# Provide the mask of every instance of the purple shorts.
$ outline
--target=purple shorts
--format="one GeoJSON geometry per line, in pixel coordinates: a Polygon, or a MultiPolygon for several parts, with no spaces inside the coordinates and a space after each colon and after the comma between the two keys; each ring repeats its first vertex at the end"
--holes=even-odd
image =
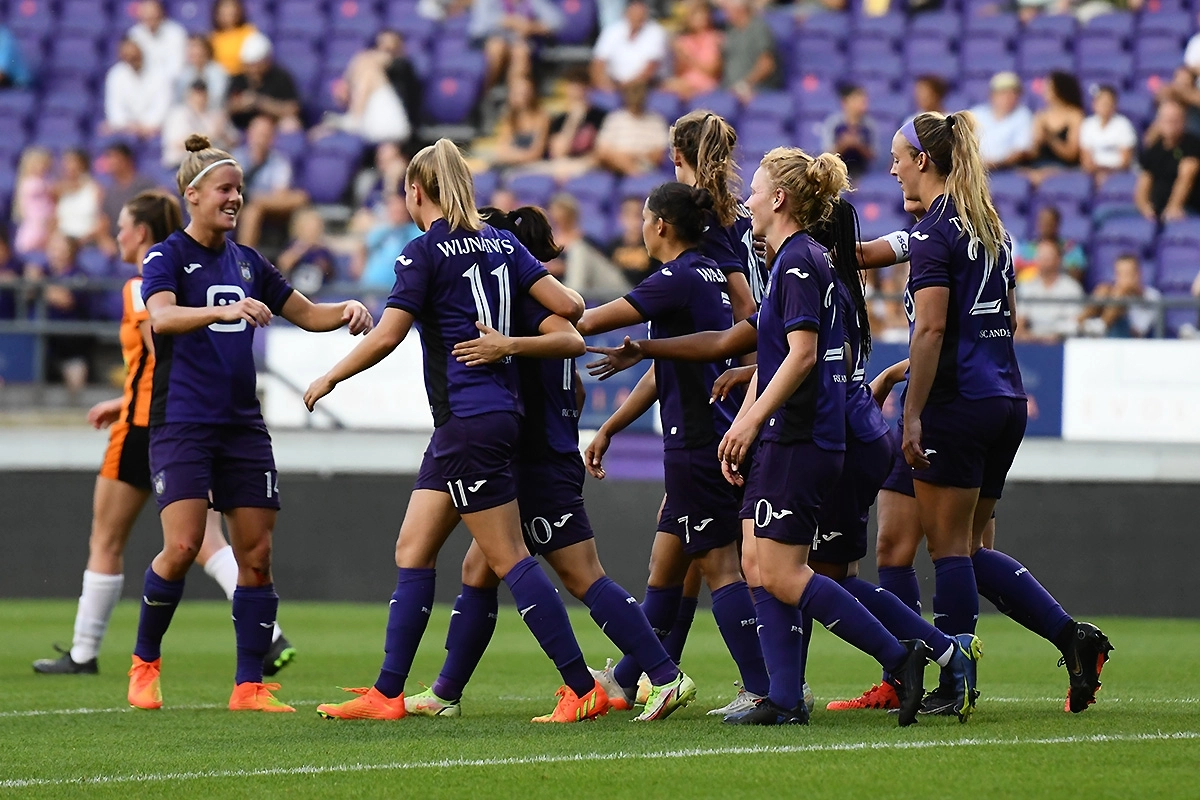
{"type": "Polygon", "coordinates": [[[448,421],[436,429],[424,455],[414,488],[448,492],[457,510],[462,514],[483,511],[506,504],[518,497],[514,461],[519,432],[518,416],[510,412],[491,412],[469,417],[451,416],[448,421]]]}
{"type": "Polygon", "coordinates": [[[889,432],[888,436],[892,442],[893,455],[891,465],[891,470],[884,481],[881,490],[887,490],[895,492],[911,497],[915,497],[915,491],[913,485],[913,471],[906,461],[902,451],[902,435],[903,427],[902,419],[897,422],[897,427],[889,432]]]}
{"type": "Polygon", "coordinates": [[[922,443],[930,463],[930,468],[912,471],[913,479],[932,484],[964,488],[979,488],[981,498],[1000,499],[1007,476],[1023,438],[1027,422],[1027,401],[1022,398],[995,397],[978,400],[957,400],[949,403],[927,406],[922,413],[922,443]]]}
{"type": "Polygon", "coordinates": [[[212,499],[212,507],[221,513],[236,508],[280,508],[278,477],[269,436],[265,426],[167,423],[150,428],[149,456],[152,488],[160,511],[173,502],[188,499],[212,499]]]}
{"type": "Polygon", "coordinates": [[[555,453],[536,461],[521,461],[517,462],[518,502],[526,546],[532,555],[543,555],[594,538],[582,497],[585,469],[581,456],[577,453],[555,453]]]}
{"type": "Polygon", "coordinates": [[[743,510],[754,522],[756,536],[795,545],[812,546],[818,527],[819,512],[823,502],[831,493],[841,473],[845,454],[840,451],[826,451],[811,442],[784,444],[760,441],[757,457],[747,480],[743,510]]]}
{"type": "Polygon", "coordinates": [[[664,472],[666,496],[657,530],[680,537],[686,554],[695,555],[728,545],[740,539],[739,505],[737,491],[722,475],[715,444],[692,449],[669,449],[664,452],[664,472]]]}
{"type": "Polygon", "coordinates": [[[870,509],[884,480],[893,466],[893,441],[889,433],[871,442],[864,443],[853,439],[848,440],[841,476],[821,506],[816,534],[813,539],[809,560],[835,564],[848,564],[864,558],[868,551],[868,522],[870,509]]]}

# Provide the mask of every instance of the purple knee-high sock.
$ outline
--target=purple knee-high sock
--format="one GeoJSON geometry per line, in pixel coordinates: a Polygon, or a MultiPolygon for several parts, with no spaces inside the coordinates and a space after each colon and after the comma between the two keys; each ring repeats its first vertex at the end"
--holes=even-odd
{"type": "Polygon", "coordinates": [[[385,642],[385,656],[375,688],[387,697],[394,698],[401,695],[420,641],[427,626],[434,599],[436,570],[430,569],[399,568],[397,585],[390,602],[385,642]]]}
{"type": "Polygon", "coordinates": [[[757,629],[767,670],[769,674],[769,696],[771,700],[787,710],[798,706],[802,697],[802,680],[801,665],[802,621],[799,609],[779,600],[760,587],[756,587],[753,591],[757,621],[757,629]]]}
{"type": "Polygon", "coordinates": [[[908,655],[907,649],[856,599],[836,582],[822,575],[814,574],[810,579],[800,599],[799,608],[840,638],[872,656],[887,670],[894,673],[900,670],[908,655]]]}
{"type": "Polygon", "coordinates": [[[682,655],[698,606],[698,598],[692,597],[683,597],[680,602],[678,615],[663,643],[664,648],[670,657],[677,665],[681,663],[682,655]]]}
{"type": "Polygon", "coordinates": [[[724,641],[739,670],[743,685],[748,692],[762,696],[768,693],[770,684],[761,646],[756,630],[756,614],[750,591],[745,581],[737,581],[712,592],[712,611],[724,641]]]}
{"type": "Polygon", "coordinates": [[[580,697],[592,691],[596,684],[588,669],[574,634],[564,605],[556,590],[534,558],[530,556],[515,564],[504,578],[513,596],[521,618],[559,671],[565,684],[580,697]]]}
{"type": "Polygon", "coordinates": [[[890,592],[917,614],[922,614],[920,590],[915,567],[878,567],[879,586],[890,592]]]}
{"type": "Polygon", "coordinates": [[[183,594],[185,581],[170,581],[160,577],[154,572],[152,567],[148,567],[145,574],[143,596],[136,642],[133,654],[144,661],[154,661],[161,656],[161,642],[183,594]]]}
{"type": "Polygon", "coordinates": [[[947,635],[940,631],[886,590],[855,577],[847,577],[837,582],[865,606],[870,613],[882,623],[887,630],[899,640],[920,639],[928,645],[935,658],[940,658],[953,648],[953,643],[947,635]]]}
{"type": "Polygon", "coordinates": [[[800,678],[802,687],[806,680],[806,673],[812,629],[812,617],[801,610],[801,618],[802,638],[800,668],[800,678]]]}
{"type": "Polygon", "coordinates": [[[232,597],[232,610],[237,652],[235,684],[248,682],[261,683],[263,679],[263,661],[271,646],[279,599],[272,584],[258,587],[237,586],[232,597]]]}
{"type": "Polygon", "coordinates": [[[679,670],[666,651],[651,626],[641,608],[627,591],[606,576],[597,580],[586,592],[583,601],[589,609],[593,619],[616,646],[623,652],[635,658],[655,686],[671,682],[678,676],[679,670]]]}
{"type": "MultiPolygon", "coordinates": [[[[667,636],[678,614],[683,586],[659,587],[648,586],[642,606],[642,611],[657,637],[661,639],[667,636]]],[[[614,678],[621,687],[629,689],[635,686],[644,670],[636,658],[627,654],[616,666],[613,673],[614,678]]]]}
{"type": "Polygon", "coordinates": [[[949,556],[934,561],[936,587],[933,602],[935,627],[951,636],[963,633],[974,633],[978,617],[979,607],[974,564],[969,556],[949,556]]]}
{"type": "Polygon", "coordinates": [[[496,625],[498,610],[498,592],[496,588],[478,588],[464,584],[454,606],[449,623],[446,642],[447,657],[432,688],[435,695],[444,700],[459,700],[465,688],[492,638],[496,625]]]}
{"type": "Polygon", "coordinates": [[[1073,620],[1024,566],[1006,554],[995,550],[979,549],[972,558],[979,593],[992,600],[1000,610],[1010,609],[1007,613],[1016,620],[1047,640],[1055,642],[1063,631],[1073,620]]]}

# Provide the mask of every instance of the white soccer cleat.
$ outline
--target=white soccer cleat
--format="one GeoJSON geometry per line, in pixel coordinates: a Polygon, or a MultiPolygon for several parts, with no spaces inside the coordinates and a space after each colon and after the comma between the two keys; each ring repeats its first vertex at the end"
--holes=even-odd
{"type": "Polygon", "coordinates": [[[611,658],[606,660],[606,666],[600,670],[593,669],[589,667],[589,671],[608,697],[610,709],[620,711],[633,710],[633,701],[632,692],[626,690],[617,683],[614,674],[614,663],[611,658]]]}
{"type": "Polygon", "coordinates": [[[735,681],[734,685],[738,690],[737,695],[728,705],[710,711],[706,714],[714,716],[727,716],[741,713],[750,710],[762,697],[747,691],[739,682],[735,681]]]}

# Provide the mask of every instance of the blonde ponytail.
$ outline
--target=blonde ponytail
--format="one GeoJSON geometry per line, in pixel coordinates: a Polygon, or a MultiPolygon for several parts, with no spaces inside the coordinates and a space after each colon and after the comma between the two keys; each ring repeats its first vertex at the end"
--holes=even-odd
{"type": "Polygon", "coordinates": [[[730,124],[718,115],[708,110],[695,110],[678,119],[670,131],[671,147],[695,171],[697,187],[706,189],[712,197],[715,213],[721,226],[732,225],[737,216],[737,195],[740,191],[741,184],[733,154],[738,135],[730,124]]]}
{"type": "Polygon", "coordinates": [[[413,158],[407,170],[406,183],[420,185],[429,199],[439,207],[451,230],[460,229],[475,232],[481,230],[483,223],[476,208],[473,180],[469,169],[456,145],[448,139],[443,138],[419,151],[413,158]]]}
{"type": "Polygon", "coordinates": [[[811,230],[828,221],[833,213],[835,203],[842,192],[851,191],[847,168],[839,155],[824,152],[815,158],[798,148],[777,147],[766,154],[760,164],[770,177],[773,187],[784,190],[788,215],[804,230],[811,230]]]}

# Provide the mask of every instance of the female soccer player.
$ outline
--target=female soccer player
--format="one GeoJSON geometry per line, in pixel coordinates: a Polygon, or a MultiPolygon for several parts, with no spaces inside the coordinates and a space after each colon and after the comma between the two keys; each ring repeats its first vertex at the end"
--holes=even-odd
{"type": "Polygon", "coordinates": [[[1026,401],[1012,343],[1014,286],[1008,238],[990,200],[972,114],[961,112],[948,115],[922,113],[896,133],[892,143],[893,169],[906,199],[918,201],[928,210],[910,234],[911,264],[906,301],[912,325],[902,444],[905,459],[911,467],[919,518],[935,567],[937,582],[933,611],[947,632],[973,631],[978,614],[976,572],[984,573],[995,594],[1023,606],[1017,616],[1037,622],[1043,634],[1062,650],[1071,674],[1067,707],[1080,712],[1095,699],[1099,673],[1111,646],[1099,630],[1075,622],[1016,562],[992,550],[981,550],[982,533],[993,513],[1026,427],[1026,401]]]}
{"type": "MultiPolygon", "coordinates": [[[[150,494],[149,439],[149,408],[155,361],[148,314],[141,296],[142,278],[129,279],[122,291],[124,307],[119,336],[127,374],[122,398],[97,403],[89,412],[89,421],[96,429],[110,427],[110,442],[96,483],[93,499],[94,516],[72,647],[56,658],[34,661],[34,671],[43,674],[97,674],[97,656],[113,611],[123,588],[123,554],[132,526],[150,494]]],[[[122,260],[140,270],[149,249],[183,225],[178,201],[163,192],[147,191],[130,200],[119,213],[116,239],[122,260]]],[[[231,598],[238,571],[231,550],[222,533],[220,514],[210,511],[197,560],[231,598]]],[[[264,671],[271,675],[293,658],[294,650],[276,626],[275,639],[264,663],[264,671]]]]}
{"type": "Polygon", "coordinates": [[[267,325],[277,313],[304,330],[330,332],[346,325],[353,335],[369,330],[373,319],[358,301],[315,305],[290,287],[277,270],[258,253],[228,240],[242,206],[242,169],[232,157],[195,134],[184,144],[188,152],[177,173],[178,189],[188,205],[190,223],[150,249],[143,261],[142,294],[149,316],[157,362],[150,400],[150,468],[164,533],[164,547],[146,571],[137,641],[132,658],[128,698],[132,706],[147,709],[162,707],[160,644],[183,593],[184,579],[201,546],[209,503],[227,518],[239,573],[232,606],[237,646],[235,685],[228,707],[232,710],[293,711],[270,694],[277,684],[263,684],[263,660],[269,650],[278,603],[270,571],[271,535],[280,503],[277,471],[256,395],[256,375],[252,347],[255,328],[267,325]]]}
{"type": "MultiPolygon", "coordinates": [[[[415,322],[421,335],[425,366],[425,382],[435,426],[396,544],[397,586],[390,605],[384,663],[374,686],[353,691],[360,696],[339,704],[322,704],[317,712],[328,718],[398,719],[406,715],[403,688],[433,605],[436,555],[461,517],[494,573],[508,584],[523,620],[564,677],[556,709],[538,722],[575,722],[605,714],[609,700],[588,671],[560,597],[523,544],[513,463],[517,453],[521,404],[517,366],[510,357],[492,365],[468,366],[454,358],[454,345],[492,329],[506,335],[527,322],[518,317],[526,293],[557,317],[578,318],[583,300],[557,283],[512,235],[482,223],[477,213],[470,171],[455,145],[444,139],[416,154],[406,174],[406,200],[412,218],[425,233],[407,245],[397,260],[395,285],[379,326],[345,358],[310,386],[304,400],[309,410],[337,384],[378,363],[404,339],[415,322]]],[[[534,326],[546,337],[525,337],[534,357],[564,359],[583,353],[582,337],[551,315],[534,326]]]]}
{"type": "MultiPolygon", "coordinates": [[[[733,417],[729,403],[709,404],[712,385],[728,363],[689,364],[655,361],[653,378],[658,396],[663,434],[666,497],[652,551],[651,568],[643,610],[654,629],[668,632],[678,614],[684,579],[690,562],[697,561],[713,596],[713,613],[747,690],[759,695],[766,693],[767,677],[754,628],[753,603],[740,568],[736,544],[739,537],[737,492],[721,478],[715,447],[733,417]]],[[[649,321],[652,338],[729,329],[732,319],[725,273],[697,250],[713,200],[708,190],[669,182],[654,189],[643,209],[643,236],[649,254],[664,264],[660,271],[648,277],[625,297],[586,312],[577,327],[586,336],[649,321]]],[[[598,679],[610,697],[622,697],[632,707],[642,666],[628,655],[615,667],[598,672],[598,679]]],[[[616,419],[639,415],[646,409],[638,402],[646,393],[636,391],[612,417],[616,419]]],[[[603,451],[603,445],[594,444],[590,452],[603,451]]]]}
{"type": "MultiPolygon", "coordinates": [[[[624,589],[607,577],[601,564],[583,500],[584,469],[578,446],[578,419],[583,397],[573,358],[557,359],[517,358],[525,414],[522,421],[517,469],[518,501],[526,545],[532,554],[544,556],[570,593],[586,605],[599,626],[623,652],[631,654],[653,674],[651,693],[640,721],[663,719],[692,701],[696,687],[667,654],[639,606],[624,589]]],[[[495,631],[498,579],[477,544],[472,544],[463,563],[463,588],[455,603],[446,642],[447,658],[433,687],[405,700],[406,712],[432,716],[459,716],[461,694],[495,631]]],[[[496,228],[509,231],[543,264],[561,255],[544,212],[534,207],[524,207],[507,214],[491,207],[479,210],[484,221],[496,228]]],[[[481,337],[458,343],[453,352],[458,361],[474,367],[495,363],[535,343],[504,335],[487,328],[481,337]]],[[[548,311],[527,296],[519,316],[533,325],[551,317],[548,311]]],[[[567,321],[555,318],[555,324],[570,327],[567,321]]],[[[610,698],[615,709],[620,699],[610,698]]]]}

